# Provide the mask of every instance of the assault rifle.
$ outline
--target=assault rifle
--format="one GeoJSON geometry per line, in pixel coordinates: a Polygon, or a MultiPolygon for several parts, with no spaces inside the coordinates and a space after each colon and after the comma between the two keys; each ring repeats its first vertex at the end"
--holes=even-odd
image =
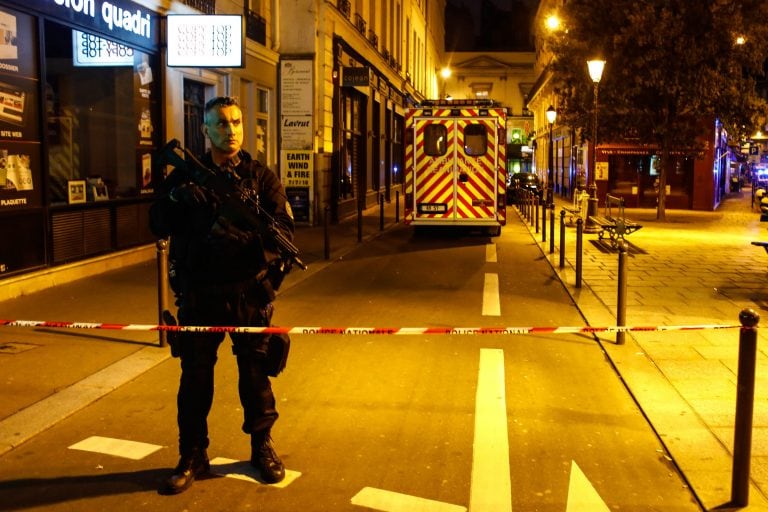
{"type": "Polygon", "coordinates": [[[259,203],[258,199],[253,197],[237,184],[210,169],[181,145],[177,139],[172,139],[159,153],[159,165],[170,165],[186,172],[193,182],[213,193],[220,200],[222,214],[231,222],[244,223],[247,230],[256,232],[264,239],[273,241],[281,258],[287,263],[287,268],[282,272],[287,273],[291,265],[295,264],[304,271],[307,267],[300,258],[300,251],[279,229],[275,220],[259,203]]]}

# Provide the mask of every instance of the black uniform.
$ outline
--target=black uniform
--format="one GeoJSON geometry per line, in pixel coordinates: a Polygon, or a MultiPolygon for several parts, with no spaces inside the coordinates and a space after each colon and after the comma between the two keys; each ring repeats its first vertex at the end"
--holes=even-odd
{"type": "MultiPolygon", "coordinates": [[[[154,234],[163,238],[170,236],[169,263],[171,285],[175,293],[180,325],[222,326],[269,326],[272,315],[273,283],[282,277],[276,267],[280,263],[275,247],[255,234],[243,231],[232,219],[223,218],[217,198],[201,188],[193,185],[183,169],[176,168],[165,181],[161,195],[150,211],[150,223],[154,234]]],[[[207,417],[212,404],[214,385],[214,367],[217,360],[217,351],[225,333],[207,333],[179,332],[174,344],[175,353],[180,356],[182,370],[178,396],[179,449],[182,456],[206,449],[208,445],[207,417]]],[[[239,394],[244,413],[243,432],[250,434],[268,433],[278,416],[266,366],[267,335],[232,333],[231,337],[239,371],[239,394]]],[[[283,186],[275,173],[241,151],[229,167],[219,168],[214,165],[209,152],[201,159],[204,164],[238,183],[240,187],[258,197],[259,203],[274,219],[287,238],[293,239],[294,224],[283,186]]]]}

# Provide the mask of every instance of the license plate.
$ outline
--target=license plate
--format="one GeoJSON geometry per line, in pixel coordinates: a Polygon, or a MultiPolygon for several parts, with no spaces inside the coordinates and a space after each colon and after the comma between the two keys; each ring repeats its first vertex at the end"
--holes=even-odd
{"type": "Polygon", "coordinates": [[[418,203],[418,209],[419,213],[430,213],[428,214],[437,213],[443,213],[447,212],[447,205],[444,203],[418,203]]]}

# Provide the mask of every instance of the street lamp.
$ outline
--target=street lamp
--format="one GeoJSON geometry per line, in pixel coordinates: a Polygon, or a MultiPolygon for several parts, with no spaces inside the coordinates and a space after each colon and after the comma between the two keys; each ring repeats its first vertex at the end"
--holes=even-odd
{"type": "Polygon", "coordinates": [[[442,91],[441,98],[449,99],[446,94],[447,84],[448,79],[452,76],[452,71],[450,67],[446,66],[441,69],[440,74],[442,78],[443,89],[442,91]]]}
{"type": "Polygon", "coordinates": [[[546,111],[546,117],[549,124],[549,135],[548,158],[547,194],[546,204],[553,204],[553,170],[554,166],[553,147],[553,125],[555,122],[557,115],[556,109],[551,104],[546,111]]]}
{"type": "Polygon", "coordinates": [[[589,192],[590,196],[588,206],[588,214],[587,223],[585,227],[585,232],[590,233],[595,233],[600,231],[600,227],[595,224],[590,218],[596,216],[598,208],[597,188],[595,180],[595,176],[597,135],[598,111],[598,91],[600,82],[605,64],[604,60],[595,59],[587,62],[590,77],[593,82],[594,110],[593,128],[589,174],[589,192]]]}

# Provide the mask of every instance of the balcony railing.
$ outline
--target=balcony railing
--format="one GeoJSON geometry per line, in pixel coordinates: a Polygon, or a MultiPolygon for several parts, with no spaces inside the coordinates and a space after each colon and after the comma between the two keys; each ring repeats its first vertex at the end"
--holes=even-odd
{"type": "Polygon", "coordinates": [[[338,0],[337,7],[342,14],[348,19],[350,18],[351,12],[351,4],[350,0],[338,0]]]}
{"type": "Polygon", "coordinates": [[[250,10],[246,10],[245,14],[246,30],[246,36],[251,39],[263,45],[266,45],[266,20],[258,14],[250,10]]]}
{"type": "Polygon", "coordinates": [[[204,14],[215,14],[215,0],[182,0],[184,4],[188,6],[196,9],[200,11],[204,14]]]}
{"type": "Polygon", "coordinates": [[[365,35],[366,30],[366,26],[367,24],[364,18],[359,13],[355,13],[355,26],[360,33],[364,35],[365,35]]]}
{"type": "Polygon", "coordinates": [[[369,42],[373,45],[374,49],[378,49],[378,36],[372,29],[368,31],[368,38],[369,42]]]}

